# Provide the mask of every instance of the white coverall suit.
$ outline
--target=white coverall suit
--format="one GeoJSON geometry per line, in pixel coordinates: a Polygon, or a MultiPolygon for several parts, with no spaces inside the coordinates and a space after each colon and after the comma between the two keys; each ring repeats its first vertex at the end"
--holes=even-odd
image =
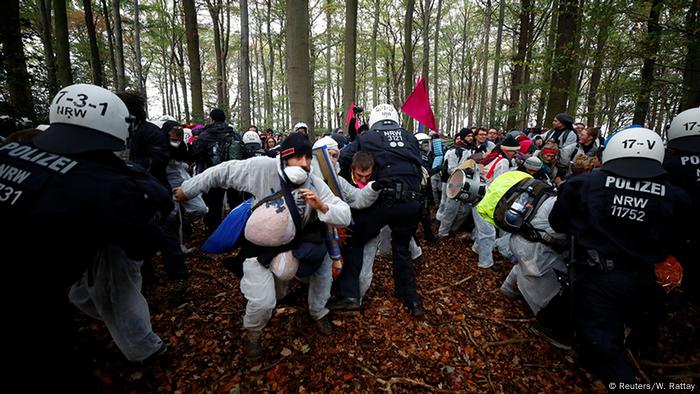
{"type": "MultiPolygon", "coordinates": [[[[182,191],[188,196],[194,196],[213,188],[231,188],[252,194],[254,199],[253,204],[262,199],[280,190],[280,177],[281,173],[279,158],[255,157],[245,160],[231,160],[210,168],[182,184],[182,191]]],[[[283,293],[287,284],[274,277],[273,273],[258,262],[257,258],[247,258],[243,264],[243,277],[240,283],[241,290],[247,300],[246,310],[243,323],[244,327],[251,331],[261,331],[270,319],[277,301],[285,295],[277,292],[276,288],[283,293]]],[[[316,214],[321,222],[338,227],[348,226],[351,221],[351,213],[349,205],[334,195],[322,179],[310,173],[308,178],[303,185],[292,191],[301,215],[303,224],[308,223],[316,214]],[[296,198],[300,187],[313,190],[328,207],[328,211],[323,213],[311,208],[303,199],[296,198]]],[[[329,311],[325,306],[329,298],[332,281],[331,260],[327,254],[322,264],[310,277],[308,299],[310,315],[317,320],[323,318],[329,311]]]]}

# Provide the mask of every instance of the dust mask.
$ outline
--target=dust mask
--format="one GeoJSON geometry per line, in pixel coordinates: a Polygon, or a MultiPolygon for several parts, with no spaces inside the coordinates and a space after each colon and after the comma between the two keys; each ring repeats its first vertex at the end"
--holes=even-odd
{"type": "Polygon", "coordinates": [[[178,148],[181,144],[181,141],[170,141],[170,145],[174,148],[178,148]]]}
{"type": "Polygon", "coordinates": [[[299,166],[288,166],[283,169],[285,175],[290,182],[297,185],[301,185],[305,183],[308,178],[308,172],[299,166]]]}

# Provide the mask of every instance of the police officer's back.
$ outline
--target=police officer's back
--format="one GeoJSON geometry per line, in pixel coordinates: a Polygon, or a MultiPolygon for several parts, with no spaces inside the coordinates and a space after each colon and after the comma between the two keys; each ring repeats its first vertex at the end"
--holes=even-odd
{"type": "Polygon", "coordinates": [[[389,104],[380,104],[373,109],[370,118],[370,130],[358,136],[341,154],[341,167],[348,166],[354,153],[360,150],[368,152],[373,156],[375,165],[374,179],[376,180],[373,187],[383,189],[379,199],[371,208],[353,211],[354,226],[351,249],[339,281],[339,296],[328,306],[332,309],[359,308],[359,275],[362,264],[363,245],[378,235],[381,228],[387,225],[391,228],[396,288],[398,296],[406,305],[411,313],[416,316],[422,314],[419,296],[416,291],[415,275],[408,247],[411,238],[415,234],[418,224],[422,196],[420,192],[421,167],[422,163],[417,140],[414,136],[399,126],[398,112],[389,104]]]}
{"type": "Polygon", "coordinates": [[[689,198],[684,191],[670,183],[661,164],[664,152],[661,138],[653,131],[639,127],[631,127],[620,131],[609,138],[603,154],[601,170],[573,178],[562,185],[558,198],[549,217],[550,224],[555,231],[571,234],[575,242],[574,314],[577,334],[582,346],[581,353],[583,363],[607,383],[612,382],[634,383],[634,373],[624,360],[625,346],[642,351],[654,343],[660,318],[658,291],[653,265],[666,259],[679,235],[686,231],[687,223],[683,220],[689,209],[689,198]],[[624,336],[625,324],[633,329],[627,340],[624,336]]]}
{"type": "Polygon", "coordinates": [[[80,84],[63,88],[52,101],[50,111],[51,126],[28,144],[12,143],[0,146],[0,210],[6,277],[27,287],[20,293],[11,293],[12,286],[3,286],[8,316],[20,324],[9,325],[13,363],[20,376],[24,372],[35,374],[39,371],[58,386],[75,384],[84,370],[77,368],[71,345],[71,309],[67,297],[67,287],[78,280],[100,249],[108,245],[120,246],[131,259],[140,260],[148,253],[149,235],[159,230],[152,219],[157,211],[168,211],[173,207],[168,191],[150,175],[121,161],[113,152],[124,150],[128,134],[128,110],[116,95],[100,87],[80,84]]]}
{"type": "MultiPolygon", "coordinates": [[[[687,214],[687,221],[691,223],[700,223],[700,108],[692,108],[678,114],[672,121],[668,130],[668,139],[667,150],[664,162],[664,166],[672,183],[682,188],[690,195],[692,202],[692,209],[687,214]]],[[[695,230],[682,234],[680,250],[675,256],[683,266],[684,270],[683,279],[684,288],[696,301],[700,300],[700,268],[697,264],[697,255],[700,244],[700,231],[695,230]]]]}

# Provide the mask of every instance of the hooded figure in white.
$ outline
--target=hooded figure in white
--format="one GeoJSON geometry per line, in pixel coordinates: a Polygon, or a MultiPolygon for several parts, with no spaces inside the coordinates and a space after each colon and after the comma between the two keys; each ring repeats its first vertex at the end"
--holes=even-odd
{"type": "MultiPolygon", "coordinates": [[[[225,162],[211,168],[183,183],[181,188],[175,190],[178,200],[197,195],[212,188],[231,188],[252,194],[254,199],[253,204],[281,189],[280,177],[284,178],[290,187],[302,220],[302,228],[316,218],[329,225],[340,227],[348,226],[351,221],[350,206],[334,195],[322,179],[310,173],[311,167],[311,146],[302,134],[294,134],[286,139],[282,146],[279,158],[255,157],[243,161],[235,160],[225,162]]],[[[285,296],[287,282],[277,279],[270,270],[258,262],[257,257],[246,258],[243,264],[243,277],[240,283],[241,290],[247,300],[246,310],[243,323],[248,332],[245,343],[246,353],[249,358],[259,358],[262,354],[260,343],[261,332],[271,317],[277,300],[285,296]]],[[[330,327],[326,316],[329,311],[325,306],[329,298],[332,281],[330,258],[327,254],[321,265],[310,277],[308,301],[310,314],[319,324],[324,323],[330,327]]]]}

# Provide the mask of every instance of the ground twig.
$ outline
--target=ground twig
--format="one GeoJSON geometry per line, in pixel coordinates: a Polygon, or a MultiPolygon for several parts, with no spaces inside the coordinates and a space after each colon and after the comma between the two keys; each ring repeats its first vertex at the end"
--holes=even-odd
{"type": "Polygon", "coordinates": [[[449,288],[457,286],[467,281],[473,277],[473,275],[471,275],[451,285],[444,286],[424,292],[424,294],[431,294],[439,292],[445,290],[449,289],[449,288]]]}
{"type": "Polygon", "coordinates": [[[437,390],[434,387],[422,382],[413,379],[400,377],[392,377],[387,381],[377,378],[376,381],[381,384],[385,385],[385,387],[379,390],[385,391],[390,394],[393,393],[392,387],[396,384],[407,384],[419,386],[427,389],[431,391],[437,390]]]}
{"type": "Polygon", "coordinates": [[[504,345],[516,343],[519,343],[532,342],[537,340],[533,338],[510,338],[510,339],[499,341],[486,343],[484,346],[485,347],[504,345]]]}
{"type": "Polygon", "coordinates": [[[695,361],[684,363],[673,364],[665,363],[661,363],[645,360],[640,360],[640,364],[647,366],[659,368],[685,368],[700,365],[700,361],[695,361]]]}
{"type": "Polygon", "coordinates": [[[213,279],[226,287],[231,287],[231,284],[226,282],[222,280],[211,272],[209,271],[197,268],[193,268],[193,271],[200,274],[207,276],[213,279]]]}
{"type": "Polygon", "coordinates": [[[469,340],[479,352],[484,359],[487,380],[492,392],[496,392],[495,386],[493,384],[491,377],[490,364],[487,356],[485,352],[476,342],[472,336],[468,327],[466,324],[462,324],[463,327],[469,340]]]}
{"type": "Polygon", "coordinates": [[[627,354],[632,363],[641,377],[644,383],[650,383],[650,381],[647,375],[646,374],[641,368],[639,364],[633,354],[628,348],[627,350],[627,354]]]}

